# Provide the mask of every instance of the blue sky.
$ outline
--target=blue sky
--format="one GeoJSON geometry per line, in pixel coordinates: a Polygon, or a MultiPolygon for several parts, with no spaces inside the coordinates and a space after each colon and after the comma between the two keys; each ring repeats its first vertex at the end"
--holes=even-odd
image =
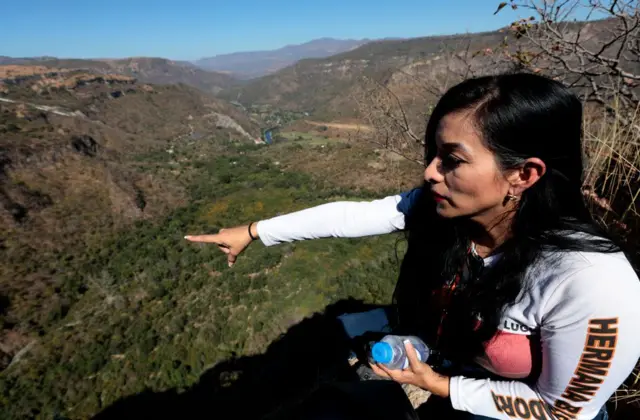
{"type": "Polygon", "coordinates": [[[62,57],[111,58],[131,56],[158,56],[176,59],[194,59],[224,53],[278,48],[284,45],[302,43],[319,37],[356,38],[410,37],[490,30],[504,26],[517,17],[511,10],[505,10],[496,16],[492,15],[500,1],[488,0],[288,0],[212,0],[208,1],[186,0],[169,1],[163,0],[113,0],[107,1],[45,0],[7,1],[1,7],[2,23],[0,27],[0,54],[17,57],[50,55],[62,57]]]}

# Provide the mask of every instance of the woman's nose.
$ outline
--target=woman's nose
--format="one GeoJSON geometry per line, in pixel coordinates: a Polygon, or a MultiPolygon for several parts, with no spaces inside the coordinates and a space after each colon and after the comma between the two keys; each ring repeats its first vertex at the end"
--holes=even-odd
{"type": "Polygon", "coordinates": [[[442,182],[443,176],[440,170],[440,159],[436,157],[436,158],[432,159],[425,169],[424,177],[425,181],[432,184],[442,182]]]}

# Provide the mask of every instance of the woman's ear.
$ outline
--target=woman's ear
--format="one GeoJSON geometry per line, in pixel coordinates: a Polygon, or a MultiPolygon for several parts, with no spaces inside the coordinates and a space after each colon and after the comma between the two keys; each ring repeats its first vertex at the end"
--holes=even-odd
{"type": "Polygon", "coordinates": [[[507,180],[511,186],[508,193],[518,197],[521,196],[524,191],[534,185],[546,172],[546,165],[540,158],[527,158],[525,162],[518,167],[513,169],[508,176],[507,180]]]}

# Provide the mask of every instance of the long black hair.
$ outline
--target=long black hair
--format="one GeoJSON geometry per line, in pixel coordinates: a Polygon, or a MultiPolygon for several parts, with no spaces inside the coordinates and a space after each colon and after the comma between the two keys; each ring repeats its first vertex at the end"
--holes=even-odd
{"type": "Polygon", "coordinates": [[[575,95],[558,82],[533,74],[507,74],[466,80],[447,91],[433,110],[426,128],[426,164],[436,156],[435,138],[439,123],[444,116],[457,111],[472,110],[475,123],[485,144],[494,154],[499,167],[503,170],[519,166],[526,158],[537,157],[546,164],[546,173],[531,187],[524,192],[513,215],[510,238],[498,248],[499,256],[491,266],[475,270],[469,251],[471,225],[465,217],[446,219],[437,216],[431,194],[422,193],[407,217],[408,247],[394,296],[400,328],[423,336],[453,359],[468,360],[482,351],[483,344],[495,335],[504,308],[514,303],[527,283],[525,274],[539,258],[560,257],[563,251],[617,252],[619,248],[593,220],[582,195],[583,157],[581,141],[582,105],[575,95]],[[463,269],[473,274],[450,295],[450,304],[440,308],[434,296],[463,269]]]}

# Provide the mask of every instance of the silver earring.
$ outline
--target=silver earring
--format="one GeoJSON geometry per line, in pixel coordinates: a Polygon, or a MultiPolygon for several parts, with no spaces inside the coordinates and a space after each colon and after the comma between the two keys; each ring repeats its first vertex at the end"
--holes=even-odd
{"type": "Polygon", "coordinates": [[[508,194],[507,194],[505,199],[506,199],[507,202],[514,202],[518,201],[518,197],[517,196],[510,193],[508,194]]]}

